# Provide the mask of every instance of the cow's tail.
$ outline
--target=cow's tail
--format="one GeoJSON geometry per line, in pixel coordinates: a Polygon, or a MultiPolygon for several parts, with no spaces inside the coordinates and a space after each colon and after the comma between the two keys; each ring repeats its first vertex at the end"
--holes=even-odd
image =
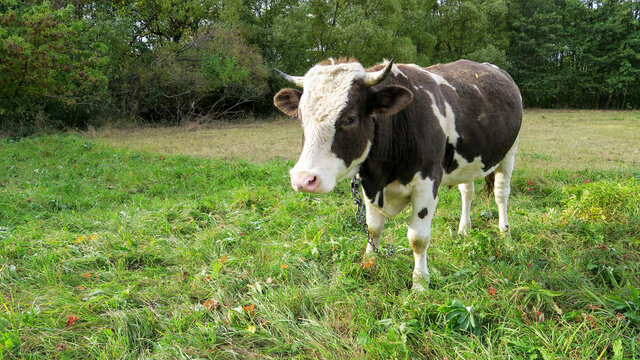
{"type": "Polygon", "coordinates": [[[495,179],[495,172],[492,172],[485,177],[485,188],[487,195],[487,200],[489,206],[490,202],[491,195],[494,189],[495,179]]]}

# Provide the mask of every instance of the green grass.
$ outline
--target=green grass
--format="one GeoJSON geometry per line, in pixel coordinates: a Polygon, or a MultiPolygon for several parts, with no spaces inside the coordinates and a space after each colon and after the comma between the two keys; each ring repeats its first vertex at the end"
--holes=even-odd
{"type": "MultiPolygon", "coordinates": [[[[456,236],[460,202],[457,189],[442,189],[433,228],[429,259],[432,281],[427,292],[410,291],[413,261],[406,239],[407,210],[388,222],[382,239],[400,249],[394,257],[378,259],[372,268],[359,265],[366,241],[354,220],[346,182],[330,195],[316,196],[291,192],[288,177],[291,160],[254,163],[131,151],[112,147],[75,135],[51,135],[0,142],[0,359],[236,358],[241,359],[288,358],[317,359],[463,358],[468,359],[640,359],[640,352],[640,248],[640,170],[623,162],[620,167],[554,169],[522,157],[514,176],[510,205],[511,237],[501,237],[497,230],[497,211],[493,202],[489,208],[479,185],[472,213],[473,230],[468,237],[456,236]]],[[[541,149],[542,159],[555,154],[541,149]]],[[[537,146],[524,140],[524,149],[537,146]]]]}

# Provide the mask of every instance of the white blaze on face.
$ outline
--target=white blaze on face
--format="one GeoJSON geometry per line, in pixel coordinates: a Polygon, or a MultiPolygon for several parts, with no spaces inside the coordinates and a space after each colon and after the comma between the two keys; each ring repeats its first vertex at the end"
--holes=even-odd
{"type": "Polygon", "coordinates": [[[304,91],[300,101],[299,108],[305,140],[302,152],[297,164],[289,171],[294,189],[301,190],[296,184],[296,180],[311,176],[317,177],[318,185],[312,189],[303,189],[307,191],[324,193],[332,190],[338,181],[352,171],[344,161],[337,157],[331,150],[335,134],[335,123],[348,102],[349,91],[356,80],[364,78],[366,72],[360,63],[344,63],[335,65],[317,65],[310,69],[304,77],[304,91]]]}

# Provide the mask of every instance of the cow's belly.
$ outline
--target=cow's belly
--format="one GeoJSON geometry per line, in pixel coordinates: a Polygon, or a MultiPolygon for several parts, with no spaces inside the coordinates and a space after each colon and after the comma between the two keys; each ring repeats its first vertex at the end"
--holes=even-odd
{"type": "Polygon", "coordinates": [[[485,171],[484,169],[484,165],[481,160],[481,157],[476,157],[472,162],[468,162],[464,158],[455,152],[454,158],[459,166],[451,172],[443,174],[441,185],[446,186],[451,186],[463,183],[467,183],[486,176],[494,171],[498,165],[492,167],[485,171]]]}

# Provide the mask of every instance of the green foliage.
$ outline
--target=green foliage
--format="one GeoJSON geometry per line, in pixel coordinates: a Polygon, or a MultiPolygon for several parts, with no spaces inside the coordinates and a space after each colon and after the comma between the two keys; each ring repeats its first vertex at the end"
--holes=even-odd
{"type": "Polygon", "coordinates": [[[438,308],[438,311],[444,315],[445,322],[449,328],[455,330],[468,331],[476,335],[480,335],[480,327],[477,323],[474,317],[471,306],[465,306],[458,300],[453,300],[447,305],[443,305],[438,308]]]}
{"type": "Polygon", "coordinates": [[[61,9],[52,9],[49,3],[45,2],[40,5],[23,6],[16,11],[9,9],[0,14],[1,28],[0,35],[0,81],[3,85],[0,89],[0,114],[5,120],[2,124],[2,128],[12,128],[17,132],[31,132],[35,126],[45,126],[49,123],[66,126],[77,126],[82,124],[99,102],[106,90],[107,79],[104,74],[106,62],[105,55],[107,51],[106,45],[96,40],[96,32],[87,26],[86,21],[73,19],[74,6],[70,5],[61,9]]]}
{"type": "Polygon", "coordinates": [[[635,109],[640,103],[640,3],[632,0],[589,1],[523,0],[377,0],[373,1],[315,0],[146,0],[94,1],[83,0],[9,1],[0,3],[0,114],[4,119],[0,131],[23,134],[42,129],[80,127],[117,120],[175,124],[185,121],[212,121],[249,113],[268,114],[275,111],[271,99],[274,92],[285,84],[271,69],[277,67],[289,73],[301,75],[317,62],[329,57],[354,57],[368,67],[386,58],[425,66],[465,58],[481,62],[489,62],[508,70],[521,89],[525,106],[635,109]]]}
{"type": "Polygon", "coordinates": [[[621,314],[633,324],[640,329],[640,292],[630,284],[627,285],[628,294],[626,299],[618,295],[611,295],[607,297],[607,303],[616,314],[621,314]]]}
{"type": "Polygon", "coordinates": [[[511,0],[509,8],[510,45],[507,50],[507,57],[512,64],[512,75],[521,88],[526,106],[550,107],[593,107],[626,109],[638,107],[640,93],[635,89],[640,89],[640,40],[640,25],[636,1],[592,1],[588,3],[577,0],[559,2],[551,0],[532,2],[524,0],[511,0]]]}
{"type": "Polygon", "coordinates": [[[563,313],[554,300],[554,298],[564,295],[564,293],[560,291],[554,291],[542,288],[541,286],[534,281],[533,280],[530,284],[522,285],[513,290],[514,298],[518,298],[523,308],[530,305],[535,309],[540,309],[544,304],[550,310],[555,311],[558,315],[562,315],[563,313]]]}
{"type": "Polygon", "coordinates": [[[237,65],[236,59],[226,57],[217,54],[203,55],[201,65],[204,75],[211,83],[211,85],[214,90],[218,90],[235,83],[242,83],[249,75],[249,70],[243,67],[237,65]]]}

